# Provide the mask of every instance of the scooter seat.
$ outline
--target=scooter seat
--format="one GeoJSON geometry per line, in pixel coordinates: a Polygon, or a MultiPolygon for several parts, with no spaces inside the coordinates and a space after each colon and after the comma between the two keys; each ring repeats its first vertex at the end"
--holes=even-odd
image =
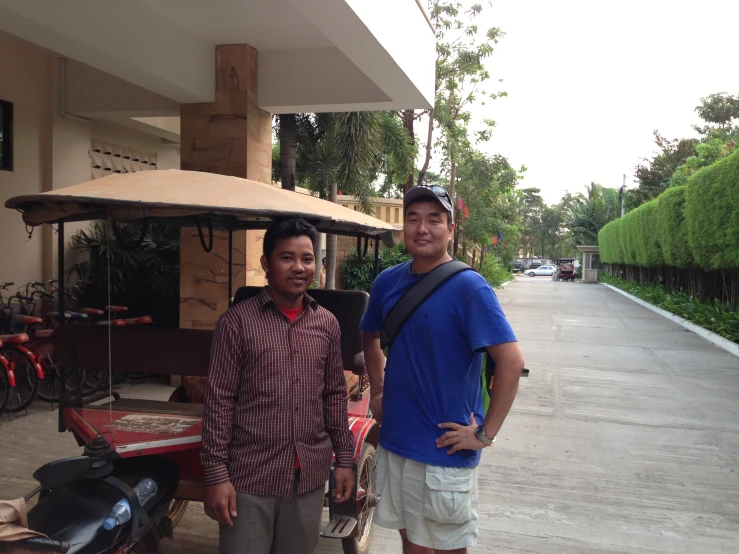
{"type": "MultiPolygon", "coordinates": [[[[41,494],[38,502],[28,513],[28,525],[30,529],[43,533],[49,537],[70,544],[69,554],[90,554],[104,552],[115,552],[130,535],[133,523],[132,519],[110,531],[104,530],[103,523],[116,503],[125,496],[120,489],[103,479],[82,479],[41,494]]],[[[113,460],[113,476],[132,487],[147,476],[157,483],[157,494],[143,507],[150,517],[158,519],[165,514],[179,482],[179,468],[175,462],[158,456],[143,457],[113,460]]]]}

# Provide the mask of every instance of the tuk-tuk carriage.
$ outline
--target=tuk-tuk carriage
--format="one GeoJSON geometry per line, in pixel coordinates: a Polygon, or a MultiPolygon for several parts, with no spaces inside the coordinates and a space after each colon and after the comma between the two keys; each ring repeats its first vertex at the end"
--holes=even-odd
{"type": "MultiPolygon", "coordinates": [[[[152,326],[60,325],[52,333],[54,356],[63,374],[57,422],[60,432],[70,431],[84,451],[82,456],[51,462],[33,474],[41,486],[27,497],[40,494],[38,503],[28,513],[28,536],[17,544],[23,548],[48,552],[159,552],[160,537],[170,537],[184,515],[188,501],[204,501],[203,470],[200,463],[202,412],[197,384],[207,375],[213,330],[156,327],[152,326]],[[166,402],[122,397],[111,389],[83,399],[81,374],[96,371],[115,373],[144,373],[187,377],[166,402]],[[104,529],[104,522],[121,497],[130,503],[130,520],[110,531],[104,529]],[[140,505],[134,486],[146,477],[155,481],[157,493],[140,505]]],[[[266,229],[274,219],[299,215],[315,225],[319,232],[356,236],[358,250],[366,256],[370,239],[374,241],[375,273],[379,266],[379,241],[392,246],[394,227],[371,216],[310,196],[239,178],[190,171],[166,170],[108,176],[72,187],[9,199],[5,207],[21,211],[25,224],[33,227],[45,224],[58,226],[58,282],[65,283],[65,223],[106,219],[118,241],[122,224],[139,223],[145,229],[152,223],[196,228],[204,250],[211,251],[215,231],[228,232],[228,306],[255,295],[262,287],[242,287],[232,293],[233,232],[266,229]]],[[[345,553],[367,553],[371,541],[375,503],[373,472],[379,427],[369,414],[369,383],[364,368],[359,322],[367,306],[368,294],[362,291],[310,290],[308,294],[337,317],[342,331],[341,353],[348,385],[347,403],[350,429],[354,437],[355,489],[349,501],[339,504],[327,493],[324,505],[329,510],[330,524],[321,532],[324,537],[340,539],[345,553]]],[[[65,314],[64,294],[59,295],[58,313],[65,314]]]]}
{"type": "Polygon", "coordinates": [[[574,281],[575,277],[575,273],[574,258],[562,258],[557,261],[556,280],[561,281],[574,281]]]}

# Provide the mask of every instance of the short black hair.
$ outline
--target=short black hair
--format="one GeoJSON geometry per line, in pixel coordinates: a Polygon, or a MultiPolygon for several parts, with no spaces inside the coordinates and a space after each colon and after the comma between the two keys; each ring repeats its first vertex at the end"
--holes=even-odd
{"type": "Polygon", "coordinates": [[[441,211],[447,215],[447,221],[448,225],[452,225],[453,221],[451,213],[445,209],[443,205],[438,201],[428,196],[422,196],[415,199],[405,208],[404,217],[405,217],[408,211],[413,205],[420,204],[427,204],[425,203],[436,204],[441,206],[441,211]]]}
{"type": "Polygon", "coordinates": [[[304,236],[309,236],[315,250],[317,239],[317,232],[315,227],[302,218],[288,218],[273,222],[267,230],[264,237],[263,246],[263,255],[269,260],[275,249],[277,241],[281,239],[304,236]]]}

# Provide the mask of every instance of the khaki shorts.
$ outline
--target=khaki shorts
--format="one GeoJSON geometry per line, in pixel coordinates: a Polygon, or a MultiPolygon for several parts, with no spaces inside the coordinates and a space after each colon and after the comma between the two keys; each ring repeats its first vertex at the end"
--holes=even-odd
{"type": "Polygon", "coordinates": [[[477,541],[478,502],[477,495],[477,468],[450,468],[427,465],[404,458],[388,451],[380,446],[377,451],[376,474],[376,489],[379,499],[374,518],[379,526],[392,529],[405,529],[410,542],[417,545],[440,550],[450,550],[473,547],[477,541]]]}

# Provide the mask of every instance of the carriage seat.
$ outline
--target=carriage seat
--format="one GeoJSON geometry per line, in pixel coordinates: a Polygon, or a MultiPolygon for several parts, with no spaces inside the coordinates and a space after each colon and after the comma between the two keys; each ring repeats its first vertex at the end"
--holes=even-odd
{"type": "MultiPolygon", "coordinates": [[[[363,353],[363,336],[359,326],[368,305],[369,296],[365,291],[343,290],[310,289],[306,292],[321,306],[325,308],[335,316],[339,324],[341,332],[341,348],[343,368],[357,374],[363,373],[364,368],[363,353]]],[[[257,295],[264,289],[260,286],[245,286],[239,288],[234,295],[233,306],[257,295]]]]}

